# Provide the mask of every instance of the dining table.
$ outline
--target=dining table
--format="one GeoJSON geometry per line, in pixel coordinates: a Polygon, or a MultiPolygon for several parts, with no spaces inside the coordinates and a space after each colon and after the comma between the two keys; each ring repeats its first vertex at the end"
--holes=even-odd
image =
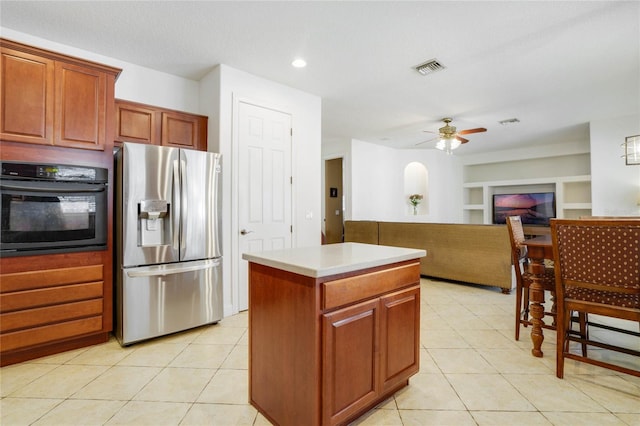
{"type": "Polygon", "coordinates": [[[544,340],[543,329],[544,306],[545,300],[545,293],[542,281],[545,271],[545,259],[553,259],[553,249],[551,235],[542,235],[527,239],[523,243],[527,248],[529,263],[528,267],[533,279],[529,289],[530,312],[532,325],[531,338],[533,344],[532,353],[534,357],[542,357],[543,353],[541,347],[544,340]]]}

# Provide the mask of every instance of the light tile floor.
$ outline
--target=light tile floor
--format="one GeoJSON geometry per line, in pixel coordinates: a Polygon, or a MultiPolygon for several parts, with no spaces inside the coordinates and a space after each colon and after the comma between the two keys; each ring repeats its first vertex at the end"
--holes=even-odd
{"type": "MultiPolygon", "coordinates": [[[[514,295],[504,295],[494,288],[449,283],[422,279],[421,367],[408,386],[356,421],[358,425],[640,425],[640,379],[571,360],[566,361],[564,380],[555,378],[555,333],[545,330],[544,358],[531,356],[530,328],[522,329],[520,342],[514,340],[514,295]]],[[[0,424],[5,425],[269,425],[268,421],[248,404],[247,363],[247,312],[223,319],[220,324],[196,329],[123,348],[113,339],[107,343],[7,367],[0,369],[1,409],[0,424]]],[[[619,361],[638,367],[638,358],[627,357],[619,361]]],[[[602,357],[614,357],[601,350],[602,357]]]]}

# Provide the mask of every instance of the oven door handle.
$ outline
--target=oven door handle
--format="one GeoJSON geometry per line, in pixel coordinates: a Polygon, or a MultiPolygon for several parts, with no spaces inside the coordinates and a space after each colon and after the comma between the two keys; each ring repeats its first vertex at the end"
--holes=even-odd
{"type": "Polygon", "coordinates": [[[101,186],[96,188],[77,189],[65,188],[49,188],[26,186],[12,185],[2,183],[4,184],[0,184],[0,189],[11,190],[15,190],[35,192],[49,192],[72,193],[94,193],[101,192],[105,191],[105,187],[101,186]]]}

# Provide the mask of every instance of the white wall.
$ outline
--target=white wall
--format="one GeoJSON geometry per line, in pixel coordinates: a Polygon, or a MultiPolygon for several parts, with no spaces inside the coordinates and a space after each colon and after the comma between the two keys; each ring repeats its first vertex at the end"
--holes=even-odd
{"type": "Polygon", "coordinates": [[[593,121],[590,126],[591,149],[592,199],[592,214],[598,216],[636,216],[640,215],[640,165],[627,166],[621,156],[623,152],[621,145],[626,137],[640,134],[640,115],[630,115],[607,120],[593,121]]]}
{"type": "Polygon", "coordinates": [[[349,153],[345,159],[345,194],[346,198],[345,220],[411,221],[428,222],[457,223],[462,222],[462,167],[457,157],[435,150],[399,150],[358,140],[351,140],[349,153]],[[412,216],[408,207],[408,200],[404,191],[404,169],[411,162],[423,163],[428,172],[429,184],[427,198],[426,214],[412,216]]]}
{"type": "Polygon", "coordinates": [[[2,37],[11,40],[48,50],[92,61],[122,69],[115,86],[115,97],[123,99],[186,112],[201,114],[199,107],[199,86],[198,82],[136,65],[116,59],[104,56],[88,51],[57,43],[51,41],[8,29],[0,28],[2,37]]]}
{"type": "MultiPolygon", "coordinates": [[[[346,220],[417,221],[462,223],[462,183],[467,181],[474,182],[559,176],[591,175],[592,215],[619,216],[640,216],[640,165],[625,166],[621,144],[626,136],[640,135],[640,116],[634,114],[626,116],[591,122],[589,139],[542,147],[518,149],[462,157],[448,156],[437,150],[397,150],[357,140],[352,140],[345,157],[345,170],[346,220]],[[425,165],[429,174],[428,214],[415,216],[407,215],[406,202],[403,198],[401,174],[407,163],[417,161],[425,165]]],[[[332,147],[336,153],[340,148],[332,147]]]]}
{"type": "Polygon", "coordinates": [[[294,247],[318,245],[321,238],[321,120],[321,102],[320,98],[221,64],[201,80],[200,101],[202,113],[218,119],[209,121],[209,133],[210,149],[221,153],[223,157],[223,213],[222,220],[225,228],[223,234],[224,316],[237,312],[238,280],[236,273],[240,259],[235,256],[238,250],[238,202],[237,197],[238,179],[243,179],[232,172],[237,169],[237,149],[234,125],[238,100],[245,101],[291,114],[293,127],[293,218],[294,238],[292,243],[294,247]]]}

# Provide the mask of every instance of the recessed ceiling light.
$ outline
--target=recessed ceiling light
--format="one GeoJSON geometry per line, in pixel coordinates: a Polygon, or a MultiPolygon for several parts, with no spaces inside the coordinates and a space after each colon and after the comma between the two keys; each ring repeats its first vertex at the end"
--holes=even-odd
{"type": "Polygon", "coordinates": [[[306,67],[307,64],[305,60],[301,58],[296,58],[296,59],[292,61],[291,65],[294,67],[298,68],[302,68],[306,67]]]}

